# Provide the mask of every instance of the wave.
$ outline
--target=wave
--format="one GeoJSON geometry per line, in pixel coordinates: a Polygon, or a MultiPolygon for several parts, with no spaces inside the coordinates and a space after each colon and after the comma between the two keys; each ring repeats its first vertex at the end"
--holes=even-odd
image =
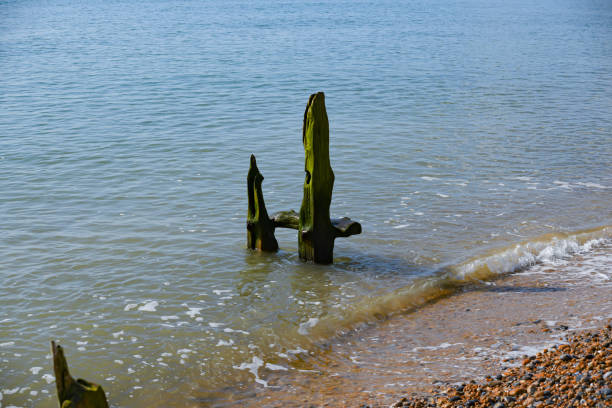
{"type": "Polygon", "coordinates": [[[505,274],[519,271],[541,263],[567,259],[575,255],[589,252],[592,248],[601,246],[611,241],[612,237],[612,226],[605,226],[571,233],[551,233],[507,247],[491,251],[450,268],[459,279],[471,281],[476,280],[487,280],[505,274]]]}
{"type": "MultiPolygon", "coordinates": [[[[568,233],[551,233],[505,247],[489,251],[460,263],[444,266],[431,276],[417,279],[409,285],[388,292],[372,294],[346,306],[342,311],[319,318],[315,325],[308,327],[308,335],[313,339],[321,340],[356,328],[360,325],[383,319],[395,314],[410,312],[429,303],[451,295],[464,286],[479,282],[488,282],[506,274],[522,271],[539,264],[568,260],[579,254],[586,254],[596,248],[612,243],[612,225],[568,233]]],[[[306,331],[302,324],[300,334],[305,335],[306,331]]]]}

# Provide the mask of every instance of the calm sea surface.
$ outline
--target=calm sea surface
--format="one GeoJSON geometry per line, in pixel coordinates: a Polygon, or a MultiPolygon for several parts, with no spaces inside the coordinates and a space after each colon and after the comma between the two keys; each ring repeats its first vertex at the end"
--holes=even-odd
{"type": "Polygon", "coordinates": [[[215,403],[267,386],[266,372],[299,369],[302,358],[315,358],[322,344],[345,331],[424,303],[471,279],[489,279],[544,260],[567,257],[612,239],[612,5],[609,1],[451,1],[166,1],[0,1],[0,405],[56,407],[49,343],[54,338],[63,345],[73,374],[102,384],[114,406],[179,406],[215,403]],[[331,213],[361,221],[363,234],[336,241],[334,266],[315,266],[298,260],[296,231],[277,230],[281,252],[263,255],[246,250],[246,176],[251,152],[257,155],[268,212],[300,208],[303,179],[302,118],[309,94],[325,91],[330,127],[330,155],[336,178],[331,213]]]}

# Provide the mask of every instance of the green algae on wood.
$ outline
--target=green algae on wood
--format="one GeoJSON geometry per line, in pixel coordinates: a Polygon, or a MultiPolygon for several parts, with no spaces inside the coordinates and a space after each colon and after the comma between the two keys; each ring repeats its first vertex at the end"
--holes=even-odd
{"type": "Polygon", "coordinates": [[[305,175],[303,199],[300,211],[298,237],[298,247],[300,258],[304,260],[311,260],[317,263],[329,264],[333,262],[333,252],[335,233],[330,220],[330,209],[334,179],[334,174],[330,165],[329,150],[329,125],[325,105],[324,93],[320,92],[310,96],[304,115],[302,139],[305,153],[305,175]]]}
{"type": "Polygon", "coordinates": [[[247,177],[248,204],[247,221],[247,246],[251,249],[257,249],[263,251],[273,252],[278,250],[278,243],[274,235],[274,224],[268,216],[264,201],[262,187],[263,176],[258,169],[255,156],[251,154],[249,171],[247,177]]]}
{"type": "Polygon", "coordinates": [[[59,402],[61,408],[108,408],[109,406],[104,392],[101,386],[87,381],[80,378],[76,380],[70,375],[62,347],[58,344],[52,341],[51,346],[53,358],[53,362],[56,385],[59,402]]]}
{"type": "Polygon", "coordinates": [[[271,219],[275,227],[285,228],[299,230],[299,214],[292,210],[288,211],[281,211],[276,213],[272,215],[271,219]]]}
{"type": "MultiPolygon", "coordinates": [[[[331,224],[333,228],[335,237],[347,237],[352,235],[361,234],[361,226],[359,222],[354,221],[347,217],[341,217],[343,218],[331,219],[331,224]]],[[[276,213],[271,216],[271,219],[274,224],[275,228],[285,228],[299,230],[299,214],[292,210],[288,211],[281,211],[276,213]]]]}

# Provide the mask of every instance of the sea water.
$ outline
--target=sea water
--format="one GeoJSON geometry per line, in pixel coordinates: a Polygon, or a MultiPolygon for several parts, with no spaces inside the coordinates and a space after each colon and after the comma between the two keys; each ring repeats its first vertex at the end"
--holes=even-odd
{"type": "Polygon", "coordinates": [[[612,7],[609,1],[331,1],[327,2],[259,1],[4,1],[0,5],[0,405],[48,407],[56,406],[49,343],[54,338],[64,346],[72,374],[102,384],[114,406],[196,406],[241,397],[267,386],[266,372],[292,370],[300,359],[316,357],[325,341],[392,314],[411,310],[470,280],[486,280],[551,259],[563,259],[609,242],[612,235],[612,7]],[[276,230],[281,251],[271,255],[246,250],[246,176],[251,152],[257,155],[268,212],[300,208],[304,176],[301,125],[309,94],[324,91],[330,123],[330,156],[336,178],[331,210],[333,217],[348,216],[362,223],[363,234],[336,241],[334,265],[314,265],[298,260],[296,231],[276,230]]]}

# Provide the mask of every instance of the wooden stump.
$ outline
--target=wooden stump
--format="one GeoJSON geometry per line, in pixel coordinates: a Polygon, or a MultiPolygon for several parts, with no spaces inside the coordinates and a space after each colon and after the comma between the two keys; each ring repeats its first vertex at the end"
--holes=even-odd
{"type": "Polygon", "coordinates": [[[273,252],[278,250],[278,244],[274,234],[274,225],[268,216],[264,201],[262,189],[262,182],[264,178],[258,169],[255,156],[251,155],[249,171],[247,177],[248,207],[247,218],[247,246],[251,249],[255,249],[273,252]]]}
{"type": "Polygon", "coordinates": [[[51,346],[53,357],[54,371],[59,402],[61,408],[107,408],[109,407],[102,387],[98,385],[79,378],[76,380],[70,375],[67,363],[61,346],[52,341],[51,346]]]}

